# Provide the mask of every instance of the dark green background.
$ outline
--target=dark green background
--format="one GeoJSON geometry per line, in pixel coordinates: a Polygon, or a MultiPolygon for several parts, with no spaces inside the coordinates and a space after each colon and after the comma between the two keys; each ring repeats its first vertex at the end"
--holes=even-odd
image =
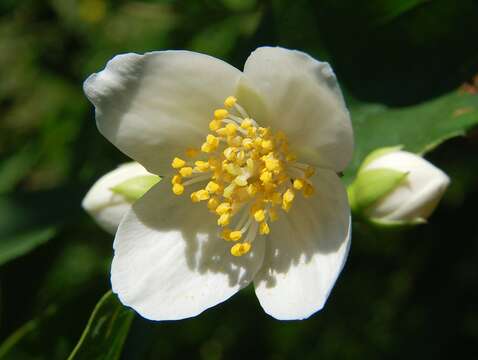
{"type": "MultiPolygon", "coordinates": [[[[137,1],[71,0],[30,1],[2,0],[0,10],[0,260],[14,244],[25,244],[25,248],[13,249],[22,255],[0,266],[0,341],[32,319],[36,320],[18,333],[18,341],[4,359],[65,359],[76,344],[96,302],[109,287],[112,236],[103,233],[80,208],[81,199],[94,180],[127,159],[96,131],[93,109],[82,93],[82,81],[117,53],[170,49],[188,49],[208,53],[241,68],[250,51],[264,44],[299,49],[331,62],[348,98],[397,106],[413,105],[453,91],[478,72],[478,2],[462,0],[263,1],[255,0],[137,1]]],[[[350,258],[324,310],[303,322],[278,322],[263,312],[250,288],[194,319],[153,324],[136,316],[124,348],[123,359],[176,359],[185,356],[203,359],[230,359],[258,356],[267,359],[319,358],[324,359],[409,359],[477,357],[478,327],[478,227],[476,219],[478,198],[478,133],[472,131],[467,137],[450,140],[428,155],[428,159],[451,175],[452,184],[443,201],[427,225],[402,232],[383,232],[355,223],[350,258]]]]}

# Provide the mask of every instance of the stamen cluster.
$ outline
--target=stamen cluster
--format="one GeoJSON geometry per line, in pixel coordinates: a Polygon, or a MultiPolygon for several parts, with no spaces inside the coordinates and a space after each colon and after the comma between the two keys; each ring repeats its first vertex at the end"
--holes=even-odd
{"type": "Polygon", "coordinates": [[[207,202],[208,209],[218,217],[217,224],[222,228],[221,237],[228,241],[237,242],[231,248],[231,255],[240,256],[250,251],[251,245],[258,234],[270,234],[269,222],[276,221],[279,209],[289,212],[297,192],[301,192],[307,198],[315,192],[309,178],[314,174],[314,169],[308,165],[299,163],[290,151],[287,139],[284,133],[280,132],[273,133],[271,129],[259,126],[238,103],[236,97],[230,96],[224,101],[224,108],[214,110],[214,119],[209,124],[210,131],[200,149],[194,148],[185,151],[186,159],[175,157],[171,165],[177,172],[172,179],[172,192],[177,195],[183,194],[186,186],[198,183],[206,183],[205,187],[190,193],[192,202],[207,202]]]}

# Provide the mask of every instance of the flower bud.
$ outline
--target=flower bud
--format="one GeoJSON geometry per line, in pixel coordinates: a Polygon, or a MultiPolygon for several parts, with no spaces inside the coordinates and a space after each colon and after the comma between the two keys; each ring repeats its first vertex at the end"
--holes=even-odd
{"type": "Polygon", "coordinates": [[[106,174],[96,181],[96,182],[88,192],[82,202],[82,206],[94,219],[101,228],[110,233],[114,234],[124,215],[128,212],[135,200],[139,198],[160,180],[159,176],[149,173],[141,164],[134,162],[121,165],[116,169],[106,174]]]}
{"type": "Polygon", "coordinates": [[[349,197],[352,209],[357,213],[373,222],[384,225],[397,225],[423,223],[436,207],[450,182],[449,177],[442,171],[421,157],[409,152],[401,151],[399,147],[378,149],[370,154],[364,161],[353,184],[348,189],[349,197]]]}

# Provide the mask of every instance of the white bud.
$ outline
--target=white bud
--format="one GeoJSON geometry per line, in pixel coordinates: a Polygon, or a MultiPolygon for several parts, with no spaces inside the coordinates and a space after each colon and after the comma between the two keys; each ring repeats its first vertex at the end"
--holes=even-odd
{"type": "Polygon", "coordinates": [[[409,152],[396,149],[387,152],[379,153],[371,158],[359,171],[363,172],[374,169],[387,169],[405,173],[408,175],[391,191],[370,206],[364,210],[364,215],[370,218],[386,221],[413,222],[422,221],[429,217],[438,204],[450,181],[448,176],[442,171],[421,157],[409,152]]]}
{"type": "Polygon", "coordinates": [[[101,228],[110,233],[114,234],[123,217],[130,209],[134,201],[141,195],[148,190],[152,186],[159,181],[159,177],[150,173],[141,165],[135,162],[123,164],[121,166],[99,178],[86,195],[82,202],[82,206],[97,223],[101,228]],[[128,191],[123,191],[122,184],[129,184],[139,183],[145,190],[138,192],[138,185],[133,188],[132,196],[128,196],[128,191]],[[148,186],[144,187],[144,178],[153,179],[147,181],[148,186]],[[116,190],[119,186],[121,191],[116,190]]]}

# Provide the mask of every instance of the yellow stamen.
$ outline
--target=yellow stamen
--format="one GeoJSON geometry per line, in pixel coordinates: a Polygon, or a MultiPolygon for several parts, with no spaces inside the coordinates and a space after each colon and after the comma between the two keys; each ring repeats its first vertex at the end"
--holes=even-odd
{"type": "Polygon", "coordinates": [[[249,252],[251,248],[251,245],[252,244],[244,242],[246,243],[239,243],[235,245],[231,248],[231,254],[234,256],[240,256],[244,255],[249,252]]]}
{"type": "Polygon", "coordinates": [[[264,221],[265,217],[265,211],[262,209],[261,209],[254,212],[254,217],[255,221],[260,222],[264,221]]]}
{"type": "Polygon", "coordinates": [[[260,234],[265,235],[270,233],[270,229],[268,224],[265,222],[261,222],[260,225],[259,229],[260,233],[260,234]]]}
{"type": "Polygon", "coordinates": [[[184,191],[184,186],[178,183],[177,183],[173,185],[172,190],[175,195],[181,195],[184,191]]]}
{"type": "Polygon", "coordinates": [[[180,169],[179,172],[182,177],[187,177],[191,176],[193,172],[193,168],[191,167],[184,167],[180,169]]]}
{"type": "Polygon", "coordinates": [[[237,100],[234,96],[230,96],[225,99],[224,104],[225,107],[231,108],[236,104],[237,100]]]}
{"type": "Polygon", "coordinates": [[[290,151],[286,135],[280,131],[275,132],[270,128],[257,126],[257,119],[249,118],[246,111],[232,95],[224,100],[224,107],[214,110],[213,118],[209,123],[209,133],[202,144],[191,144],[200,148],[188,148],[185,155],[196,160],[193,165],[178,157],[174,158],[171,164],[176,173],[171,180],[173,193],[180,196],[188,185],[201,184],[201,189],[190,193],[191,201],[197,203],[206,201],[208,210],[217,216],[217,225],[223,228],[221,236],[228,241],[239,241],[247,233],[246,241],[234,244],[231,249],[231,255],[240,256],[249,252],[257,234],[268,235],[272,230],[269,223],[277,220],[279,208],[289,212],[296,195],[295,191],[305,197],[309,197],[314,193],[314,189],[308,178],[314,174],[314,168],[296,162],[296,156],[290,151]],[[240,216],[235,229],[228,226],[236,215],[240,216]],[[289,169],[293,169],[294,175],[299,171],[304,174],[298,178],[289,173],[289,169]]]}
{"type": "Polygon", "coordinates": [[[214,111],[214,118],[217,120],[221,120],[227,117],[229,113],[228,112],[226,109],[218,109],[214,111]]]}
{"type": "Polygon", "coordinates": [[[185,161],[177,157],[175,157],[172,162],[172,164],[171,164],[173,168],[178,169],[184,166],[186,163],[185,161]]]}
{"type": "Polygon", "coordinates": [[[220,186],[216,183],[212,181],[211,181],[207,184],[206,189],[207,191],[212,194],[217,192],[219,190],[220,186]]]}
{"type": "Polygon", "coordinates": [[[240,240],[242,236],[242,232],[240,231],[231,231],[229,236],[230,240],[235,241],[236,241],[240,240]]]}
{"type": "Polygon", "coordinates": [[[304,181],[301,179],[295,179],[293,183],[293,187],[297,190],[299,190],[303,189],[304,185],[304,181]]]}

